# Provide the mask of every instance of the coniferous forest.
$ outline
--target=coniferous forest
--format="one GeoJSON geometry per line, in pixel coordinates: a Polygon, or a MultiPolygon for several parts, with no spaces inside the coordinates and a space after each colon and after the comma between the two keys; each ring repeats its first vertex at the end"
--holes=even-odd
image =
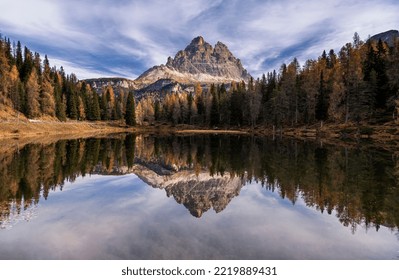
{"type": "Polygon", "coordinates": [[[170,124],[188,124],[209,127],[255,127],[262,126],[293,127],[316,124],[320,122],[336,124],[350,123],[359,124],[383,124],[397,119],[399,108],[399,40],[390,46],[385,42],[368,40],[363,42],[355,32],[352,43],[348,43],[340,49],[338,53],[333,50],[323,51],[317,59],[308,59],[302,67],[295,57],[289,64],[283,64],[279,70],[270,72],[257,79],[252,79],[248,82],[205,85],[195,84],[193,92],[172,93],[164,92],[134,100],[134,91],[120,89],[117,95],[111,86],[106,87],[98,94],[85,81],[81,81],[73,74],[66,74],[63,68],[57,69],[51,66],[46,55],[43,60],[38,53],[34,53],[26,47],[22,48],[21,43],[12,43],[6,38],[1,38],[0,47],[0,106],[13,108],[28,118],[39,118],[48,117],[62,121],[70,120],[122,120],[128,125],[147,124],[156,122],[170,124]]]}

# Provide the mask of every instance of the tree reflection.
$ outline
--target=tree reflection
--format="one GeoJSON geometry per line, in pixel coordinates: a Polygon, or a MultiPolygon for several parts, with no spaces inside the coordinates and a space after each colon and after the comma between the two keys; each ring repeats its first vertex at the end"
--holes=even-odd
{"type": "Polygon", "coordinates": [[[307,206],[316,208],[321,212],[335,215],[343,225],[351,228],[353,233],[360,224],[367,228],[385,226],[397,230],[399,223],[399,189],[398,185],[399,161],[396,155],[376,148],[327,146],[312,142],[289,139],[273,140],[269,138],[223,135],[170,136],[119,135],[108,138],[99,138],[64,140],[48,144],[30,144],[0,153],[0,222],[3,228],[12,213],[17,214],[39,203],[39,199],[47,199],[52,191],[62,188],[65,181],[73,182],[77,177],[89,174],[117,174],[135,173],[144,181],[153,187],[165,189],[167,196],[171,196],[179,203],[184,205],[192,215],[199,217],[211,208],[217,212],[223,211],[234,197],[238,196],[243,185],[250,182],[259,182],[267,191],[278,192],[281,197],[295,204],[299,197],[303,198],[307,206]]]}

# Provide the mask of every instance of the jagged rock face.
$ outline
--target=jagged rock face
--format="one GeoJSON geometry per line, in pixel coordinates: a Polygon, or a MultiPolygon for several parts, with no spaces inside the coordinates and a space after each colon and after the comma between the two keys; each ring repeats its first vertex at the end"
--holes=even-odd
{"type": "Polygon", "coordinates": [[[184,51],[179,51],[176,55],[174,59],[169,58],[166,66],[172,67],[180,72],[183,72],[193,74],[208,74],[219,77],[231,78],[236,80],[249,78],[247,72],[242,66],[240,61],[234,57],[227,47],[227,46],[220,42],[217,43],[213,49],[211,45],[204,41],[202,37],[197,37],[188,45],[184,51]]]}
{"type": "Polygon", "coordinates": [[[224,210],[233,198],[237,197],[245,183],[245,178],[233,176],[228,173],[221,175],[210,175],[208,171],[203,170],[199,172],[189,169],[184,169],[180,170],[178,167],[165,164],[157,161],[153,162],[136,158],[133,167],[129,168],[126,166],[114,166],[110,169],[104,166],[99,165],[93,170],[93,174],[112,175],[121,175],[133,173],[139,177],[144,182],[153,188],[164,189],[168,197],[172,196],[176,202],[185,206],[193,216],[199,218],[207,211],[211,209],[218,213],[224,210]]]}
{"type": "Polygon", "coordinates": [[[399,31],[397,30],[390,30],[385,32],[377,34],[371,37],[370,38],[371,41],[379,41],[380,39],[388,44],[388,46],[393,47],[395,42],[399,37],[399,31]]]}
{"type": "Polygon", "coordinates": [[[196,174],[193,170],[170,171],[165,173],[166,168],[153,164],[149,165],[143,164],[136,164],[133,168],[133,172],[142,180],[149,185],[155,188],[164,189],[168,197],[172,195],[177,202],[185,206],[192,215],[199,218],[202,214],[211,209],[218,213],[224,210],[234,197],[238,196],[243,185],[243,179],[238,177],[234,177],[229,174],[211,176],[208,171],[204,171],[196,174]]]}
{"type": "Polygon", "coordinates": [[[165,65],[156,66],[143,73],[135,82],[143,87],[155,82],[160,79],[172,79],[180,83],[190,84],[197,83],[228,83],[232,81],[248,81],[250,77],[248,73],[243,67],[239,59],[235,58],[226,45],[220,42],[217,43],[214,48],[201,37],[193,38],[191,43],[183,50],[179,51],[174,58],[169,57],[165,65]]]}
{"type": "Polygon", "coordinates": [[[217,175],[213,177],[203,173],[196,176],[193,174],[186,174],[187,178],[179,177],[182,179],[169,184],[165,189],[168,196],[173,196],[178,203],[184,205],[190,212],[194,216],[198,218],[204,213],[210,209],[212,209],[217,213],[223,211],[234,197],[238,196],[243,185],[241,179],[237,177],[232,177],[228,174],[224,175],[225,176],[217,175]]]}
{"type": "Polygon", "coordinates": [[[90,79],[82,80],[89,84],[92,88],[98,92],[101,92],[103,88],[109,85],[113,88],[115,92],[118,92],[118,89],[121,88],[128,90],[136,89],[137,87],[134,82],[135,81],[123,78],[117,78],[102,78],[90,79]]]}

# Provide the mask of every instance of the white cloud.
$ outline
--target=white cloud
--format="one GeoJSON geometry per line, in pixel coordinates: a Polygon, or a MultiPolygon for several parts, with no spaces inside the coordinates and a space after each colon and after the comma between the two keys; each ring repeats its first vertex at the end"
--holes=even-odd
{"type": "Polygon", "coordinates": [[[396,1],[356,0],[329,0],[325,1],[313,0],[303,2],[291,0],[273,1],[250,0],[246,1],[207,0],[177,1],[145,0],[135,1],[51,1],[47,0],[29,1],[17,1],[3,0],[1,4],[2,16],[0,20],[1,32],[7,36],[9,32],[19,40],[25,38],[39,43],[43,46],[40,52],[60,53],[64,49],[62,57],[58,55],[59,59],[72,62],[78,51],[88,58],[75,64],[76,68],[84,68],[81,75],[106,75],[110,73],[101,69],[125,69],[134,65],[129,73],[124,76],[138,75],[155,64],[165,63],[168,56],[172,56],[187,45],[193,37],[200,35],[213,44],[220,40],[225,43],[255,77],[266,71],[279,68],[280,64],[290,62],[296,55],[302,64],[307,58],[317,58],[325,48],[339,50],[342,45],[351,40],[356,30],[364,40],[371,35],[391,29],[399,29],[399,5],[396,1]],[[89,66],[83,65],[92,57],[89,66]],[[106,62],[97,57],[108,57],[106,62]]]}
{"type": "Polygon", "coordinates": [[[104,76],[104,72],[102,71],[97,71],[96,69],[86,68],[80,65],[76,65],[75,63],[65,60],[56,58],[49,57],[50,62],[52,66],[56,66],[58,69],[62,66],[67,74],[73,73],[77,75],[78,79],[99,78],[104,76]]]}

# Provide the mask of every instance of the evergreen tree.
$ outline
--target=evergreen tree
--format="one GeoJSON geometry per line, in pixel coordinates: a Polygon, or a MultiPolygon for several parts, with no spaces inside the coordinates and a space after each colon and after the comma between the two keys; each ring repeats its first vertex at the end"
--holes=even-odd
{"type": "Polygon", "coordinates": [[[132,92],[129,92],[127,99],[126,109],[125,120],[127,125],[132,126],[136,125],[135,106],[135,104],[134,97],[132,92]]]}
{"type": "Polygon", "coordinates": [[[243,108],[242,104],[244,104],[244,101],[243,94],[241,90],[241,89],[233,90],[233,91],[231,95],[230,108],[231,115],[230,120],[231,118],[231,124],[235,126],[241,126],[243,123],[243,111],[242,113],[243,108]]]}
{"type": "Polygon", "coordinates": [[[92,92],[91,109],[91,117],[90,119],[95,121],[100,120],[101,120],[101,112],[100,107],[98,94],[93,90],[92,92]]]}
{"type": "Polygon", "coordinates": [[[211,105],[210,120],[210,124],[211,126],[215,126],[219,125],[219,102],[218,97],[216,93],[215,85],[213,84],[212,83],[210,90],[212,101],[211,105]]]}
{"type": "Polygon", "coordinates": [[[53,87],[50,75],[50,67],[49,62],[47,56],[45,56],[42,78],[41,82],[40,99],[40,104],[41,110],[43,114],[51,116],[55,116],[56,114],[56,108],[54,94],[54,87],[53,87]]]}
{"type": "Polygon", "coordinates": [[[62,88],[62,78],[60,74],[56,73],[53,78],[54,80],[53,85],[54,83],[54,89],[55,109],[56,117],[61,121],[66,121],[66,111],[65,100],[63,99],[62,88]]]}
{"type": "Polygon", "coordinates": [[[16,53],[16,58],[15,56],[16,66],[17,68],[19,73],[21,73],[22,72],[23,62],[22,49],[20,41],[17,42],[16,53]]]}
{"type": "Polygon", "coordinates": [[[109,120],[107,106],[107,98],[105,92],[103,92],[101,96],[100,109],[101,107],[101,120],[109,120]]]}
{"type": "Polygon", "coordinates": [[[389,98],[389,84],[386,67],[387,60],[386,57],[387,51],[387,47],[385,43],[384,44],[380,38],[377,45],[377,52],[376,56],[375,69],[377,76],[377,87],[376,106],[382,109],[386,108],[387,102],[389,98]]]}
{"type": "Polygon", "coordinates": [[[67,108],[67,116],[71,119],[75,120],[78,119],[78,107],[79,103],[77,99],[77,95],[75,91],[74,90],[73,85],[70,80],[67,79],[65,94],[66,98],[67,108]]]}
{"type": "Polygon", "coordinates": [[[320,80],[319,85],[320,83],[317,101],[316,110],[316,119],[321,121],[325,121],[327,119],[328,113],[328,102],[327,98],[326,89],[324,78],[324,72],[322,71],[320,75],[320,80]]]}

